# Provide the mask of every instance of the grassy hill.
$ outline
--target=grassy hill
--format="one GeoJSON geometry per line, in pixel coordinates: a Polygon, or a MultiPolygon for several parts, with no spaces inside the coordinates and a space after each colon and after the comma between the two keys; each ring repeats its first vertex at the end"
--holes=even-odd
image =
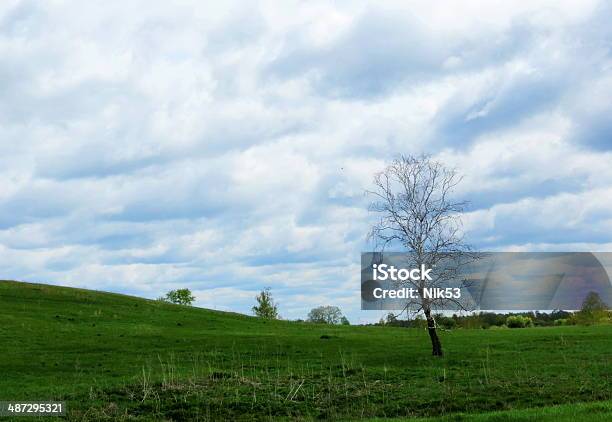
{"type": "Polygon", "coordinates": [[[116,294],[0,280],[0,400],[67,400],[71,420],[267,420],[271,418],[328,419],[443,417],[448,420],[563,420],[562,414],[575,421],[588,413],[591,420],[612,418],[612,326],[585,327],[559,327],[507,330],[455,330],[440,333],[446,355],[443,359],[431,358],[427,334],[423,330],[381,327],[338,327],[278,321],[265,321],[242,315],[173,305],[116,294]],[[527,410],[560,404],[565,406],[527,410]]]}

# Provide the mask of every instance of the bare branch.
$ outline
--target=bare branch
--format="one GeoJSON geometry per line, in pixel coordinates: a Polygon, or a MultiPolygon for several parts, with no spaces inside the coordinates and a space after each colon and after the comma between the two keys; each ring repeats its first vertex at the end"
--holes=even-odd
{"type": "Polygon", "coordinates": [[[467,202],[453,200],[453,191],[462,179],[454,169],[450,169],[426,156],[400,156],[382,171],[374,176],[374,189],[366,192],[375,199],[370,205],[369,210],[380,215],[377,222],[372,228],[369,235],[381,252],[390,245],[402,247],[411,258],[415,266],[425,265],[430,268],[440,265],[434,279],[415,282],[409,281],[403,283],[417,289],[420,294],[419,300],[408,300],[405,310],[416,309],[424,312],[428,322],[428,327],[434,348],[434,354],[442,353],[438,338],[435,334],[435,322],[431,314],[432,310],[453,306],[460,310],[467,310],[466,303],[455,299],[426,299],[423,294],[424,289],[438,286],[461,277],[461,269],[475,259],[475,255],[464,254],[471,251],[470,246],[464,243],[461,228],[461,215],[465,209],[467,202]]]}

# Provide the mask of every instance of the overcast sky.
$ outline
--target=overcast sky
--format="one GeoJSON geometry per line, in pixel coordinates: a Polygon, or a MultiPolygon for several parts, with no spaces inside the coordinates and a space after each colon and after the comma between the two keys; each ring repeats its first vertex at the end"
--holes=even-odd
{"type": "Polygon", "coordinates": [[[365,238],[374,216],[368,213],[364,189],[371,187],[372,175],[397,154],[430,154],[466,176],[457,194],[472,203],[464,219],[467,240],[484,250],[564,251],[612,251],[612,7],[604,1],[362,2],[292,1],[256,2],[210,2],[126,1],[0,1],[0,277],[113,291],[153,298],[172,288],[190,287],[198,298],[196,305],[248,313],[258,290],[270,285],[284,318],[303,318],[314,305],[339,305],[355,323],[369,315],[359,310],[359,252],[371,249],[365,238]]]}

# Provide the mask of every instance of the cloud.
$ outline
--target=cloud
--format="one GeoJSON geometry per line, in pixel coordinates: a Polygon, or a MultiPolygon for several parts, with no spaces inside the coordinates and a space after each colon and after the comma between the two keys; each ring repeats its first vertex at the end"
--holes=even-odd
{"type": "Polygon", "coordinates": [[[606,2],[580,1],[525,3],[490,2],[421,4],[356,2],[349,5],[313,1],[247,5],[228,2],[203,8],[196,1],[171,6],[163,2],[105,2],[104,7],[79,3],[4,2],[0,7],[0,260],[2,277],[72,285],[156,297],[174,287],[192,287],[200,305],[249,313],[256,291],[270,285],[285,318],[304,317],[310,308],[320,304],[341,305],[353,321],[373,319],[358,310],[358,252],[372,248],[365,238],[372,220],[364,190],[371,187],[371,176],[395,155],[429,153],[466,175],[456,194],[472,202],[464,224],[467,238],[477,247],[499,250],[609,249],[611,216],[609,200],[612,180],[608,92],[612,81],[609,22],[612,12],[606,2]]]}

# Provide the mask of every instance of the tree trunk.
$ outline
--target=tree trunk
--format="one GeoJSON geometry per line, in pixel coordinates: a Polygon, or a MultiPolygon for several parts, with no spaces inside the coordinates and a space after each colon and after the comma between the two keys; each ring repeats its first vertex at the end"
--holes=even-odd
{"type": "Polygon", "coordinates": [[[432,346],[432,356],[443,356],[443,353],[441,343],[437,334],[434,318],[431,315],[430,311],[425,311],[425,314],[427,322],[427,329],[431,340],[432,346]]]}

